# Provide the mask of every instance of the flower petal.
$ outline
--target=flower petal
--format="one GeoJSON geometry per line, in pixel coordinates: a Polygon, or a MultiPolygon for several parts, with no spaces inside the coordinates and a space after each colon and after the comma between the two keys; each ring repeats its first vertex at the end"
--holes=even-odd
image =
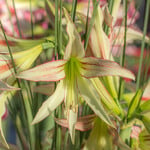
{"type": "Polygon", "coordinates": [[[63,82],[61,81],[62,82],[58,83],[57,87],[53,95],[48,98],[42,105],[38,111],[38,112],[35,117],[32,123],[33,124],[35,124],[41,121],[47,117],[50,113],[56,109],[56,107],[58,107],[60,105],[64,98],[64,91],[63,82]]]}
{"type": "Polygon", "coordinates": [[[102,105],[99,97],[91,82],[87,79],[83,78],[78,78],[78,85],[79,91],[81,95],[87,103],[95,113],[98,116],[105,122],[111,126],[113,126],[113,125],[108,115],[104,109],[102,105]]]}
{"type": "MultiPolygon", "coordinates": [[[[75,129],[81,131],[86,131],[92,128],[93,127],[93,123],[95,118],[95,114],[90,115],[81,117],[79,117],[75,125],[75,129]]],[[[62,126],[63,127],[69,128],[68,124],[68,120],[66,119],[55,118],[56,123],[62,126]]]]}
{"type": "MultiPolygon", "coordinates": [[[[116,26],[113,30],[113,32],[112,37],[111,37],[113,41],[112,42],[114,41],[116,45],[122,45],[124,40],[125,27],[124,29],[124,27],[116,26]]],[[[143,37],[143,33],[137,30],[130,27],[127,28],[127,34],[126,32],[127,38],[127,43],[130,43],[134,41],[135,40],[139,40],[141,41],[143,37]]],[[[150,39],[147,35],[145,38],[145,42],[148,43],[149,43],[149,39],[150,39]]]]}
{"type": "MultiPolygon", "coordinates": [[[[38,45],[43,43],[44,41],[45,43],[45,39],[39,39],[37,40],[33,39],[35,40],[27,39],[29,40],[15,38],[10,36],[6,35],[8,42],[9,45],[12,52],[20,52],[31,48],[38,45]]],[[[1,30],[0,32],[0,44],[1,48],[0,49],[0,53],[9,53],[8,47],[6,41],[2,32],[1,30]]],[[[53,40],[53,37],[49,37],[48,39],[53,40]]]]}
{"type": "Polygon", "coordinates": [[[0,55],[0,79],[2,79],[6,78],[12,74],[13,74],[13,70],[11,69],[12,67],[10,60],[7,55],[0,55]]]}
{"type": "Polygon", "coordinates": [[[99,7],[98,6],[97,11],[95,18],[94,26],[90,36],[90,42],[92,51],[95,57],[97,57],[97,56],[105,59],[109,59],[110,55],[110,42],[107,36],[103,30],[103,24],[104,18],[102,9],[99,7]],[[98,47],[98,49],[93,49],[95,48],[93,47],[98,47]],[[95,40],[96,37],[96,42],[95,40]],[[96,43],[96,46],[95,45],[96,43]]]}
{"type": "Polygon", "coordinates": [[[105,60],[97,58],[87,57],[88,58],[83,58],[81,59],[81,63],[83,64],[81,72],[81,75],[87,78],[102,76],[123,76],[121,77],[129,78],[135,80],[135,77],[133,73],[126,69],[121,67],[120,65],[115,62],[107,60],[105,60]]]}
{"type": "Polygon", "coordinates": [[[65,52],[64,58],[67,59],[68,59],[72,56],[73,57],[78,57],[80,58],[85,56],[85,52],[82,44],[80,36],[73,22],[66,9],[64,7],[64,11],[67,22],[67,32],[69,36],[69,41],[66,49],[65,52]]]}
{"type": "Polygon", "coordinates": [[[74,144],[75,142],[75,125],[77,121],[77,111],[74,112],[73,110],[69,110],[68,118],[69,122],[69,130],[71,138],[72,143],[74,144]]]}
{"type": "Polygon", "coordinates": [[[7,90],[5,91],[14,90],[18,90],[18,88],[14,87],[11,86],[4,82],[0,80],[0,90],[7,90]]]}
{"type": "Polygon", "coordinates": [[[18,69],[20,69],[22,70],[20,71],[25,70],[31,67],[31,66],[43,50],[42,45],[38,45],[34,47],[25,51],[14,53],[13,52],[13,56],[16,66],[20,68],[18,69]]]}
{"type": "Polygon", "coordinates": [[[64,60],[60,60],[58,61],[52,61],[38,66],[29,70],[22,72],[18,75],[18,78],[27,79],[25,80],[40,81],[58,81],[64,78],[65,77],[64,66],[64,65],[66,61],[64,60]]]}
{"type": "Polygon", "coordinates": [[[33,92],[35,92],[43,94],[49,96],[51,96],[55,89],[55,83],[53,82],[49,83],[51,84],[41,85],[33,87],[33,92]]]}

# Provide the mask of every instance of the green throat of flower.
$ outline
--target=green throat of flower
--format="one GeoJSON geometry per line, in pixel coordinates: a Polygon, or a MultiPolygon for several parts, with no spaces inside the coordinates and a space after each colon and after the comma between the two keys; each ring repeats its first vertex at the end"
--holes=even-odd
{"type": "Polygon", "coordinates": [[[64,81],[66,90],[66,99],[65,97],[66,107],[69,109],[75,109],[78,103],[78,96],[77,92],[78,94],[77,83],[77,79],[81,77],[80,72],[81,64],[77,58],[71,57],[65,65],[65,71],[66,77],[64,81]]]}

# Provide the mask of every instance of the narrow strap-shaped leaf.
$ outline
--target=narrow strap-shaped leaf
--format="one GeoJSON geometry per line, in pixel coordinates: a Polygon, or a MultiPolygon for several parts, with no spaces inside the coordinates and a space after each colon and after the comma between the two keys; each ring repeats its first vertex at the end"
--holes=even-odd
{"type": "Polygon", "coordinates": [[[128,70],[122,67],[118,64],[115,62],[107,60],[96,58],[89,57],[85,58],[82,58],[80,62],[82,63],[82,66],[81,75],[87,78],[95,77],[100,76],[119,76],[132,79],[134,80],[135,78],[134,74],[128,70]]]}
{"type": "Polygon", "coordinates": [[[48,98],[42,105],[38,111],[32,123],[33,124],[35,124],[41,121],[47,117],[47,116],[51,114],[51,112],[55,110],[61,103],[64,99],[64,92],[65,94],[64,90],[63,83],[62,81],[59,83],[58,83],[57,87],[53,95],[48,98]]]}
{"type": "Polygon", "coordinates": [[[67,59],[69,59],[71,57],[78,57],[80,58],[85,56],[85,53],[84,48],[82,44],[80,36],[73,22],[66,9],[64,7],[64,11],[67,22],[67,32],[69,37],[69,41],[67,46],[65,52],[64,58],[67,59]]]}
{"type": "Polygon", "coordinates": [[[150,112],[150,100],[143,102],[140,106],[140,110],[143,112],[148,112],[146,111],[150,112]]]}
{"type": "Polygon", "coordinates": [[[114,113],[118,115],[122,114],[123,113],[123,109],[122,111],[121,107],[118,106],[113,98],[109,93],[103,84],[99,79],[100,78],[94,78],[90,80],[92,81],[92,82],[97,91],[101,98],[101,100],[109,110],[109,111],[114,113]]]}
{"type": "Polygon", "coordinates": [[[150,119],[149,115],[150,117],[150,112],[146,113],[140,116],[142,117],[140,118],[148,132],[150,133],[150,119]]]}
{"type": "Polygon", "coordinates": [[[18,78],[20,78],[33,81],[58,81],[64,78],[65,77],[64,66],[64,64],[67,62],[64,60],[60,60],[56,61],[52,61],[38,66],[29,70],[22,72],[18,75],[18,78]]]}
{"type": "Polygon", "coordinates": [[[127,115],[129,119],[134,113],[135,111],[136,113],[136,111],[139,106],[139,104],[141,100],[142,95],[142,91],[140,88],[136,93],[131,102],[129,106],[128,113],[128,115],[127,115]]]}

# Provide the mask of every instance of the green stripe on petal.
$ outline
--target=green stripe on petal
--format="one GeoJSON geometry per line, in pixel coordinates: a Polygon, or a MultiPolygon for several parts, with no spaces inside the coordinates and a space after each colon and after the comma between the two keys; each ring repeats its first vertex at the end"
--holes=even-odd
{"type": "Polygon", "coordinates": [[[61,60],[57,61],[52,61],[38,66],[32,69],[22,72],[18,75],[18,78],[20,78],[33,81],[58,81],[64,78],[65,77],[64,66],[64,64],[67,62],[64,60],[61,60]]]}
{"type": "Polygon", "coordinates": [[[108,125],[113,126],[113,125],[108,115],[104,109],[102,103],[101,105],[100,99],[96,91],[91,82],[87,79],[82,78],[78,78],[78,85],[79,91],[81,95],[87,103],[95,113],[98,117],[100,117],[103,121],[107,123],[108,125]]]}
{"type": "Polygon", "coordinates": [[[53,95],[48,98],[42,105],[38,111],[38,112],[35,117],[32,123],[33,124],[35,124],[43,120],[44,119],[53,111],[59,106],[64,99],[64,91],[63,82],[61,81],[62,82],[58,83],[57,87],[53,95]]]}
{"type": "Polygon", "coordinates": [[[115,62],[107,60],[96,58],[90,57],[86,57],[88,58],[82,58],[80,62],[82,63],[82,69],[80,73],[81,73],[81,75],[87,78],[102,76],[119,76],[132,79],[134,80],[135,78],[134,74],[128,70],[122,67],[118,64],[115,62]]]}
{"type": "Polygon", "coordinates": [[[77,121],[77,111],[74,112],[73,110],[69,110],[68,118],[69,124],[69,130],[71,138],[72,143],[74,144],[75,142],[75,125],[77,121]]]}
{"type": "Polygon", "coordinates": [[[82,44],[80,36],[70,16],[65,8],[64,7],[64,11],[67,22],[67,32],[69,37],[69,41],[65,51],[64,59],[69,59],[71,57],[78,57],[80,58],[85,56],[85,52],[82,44]]]}

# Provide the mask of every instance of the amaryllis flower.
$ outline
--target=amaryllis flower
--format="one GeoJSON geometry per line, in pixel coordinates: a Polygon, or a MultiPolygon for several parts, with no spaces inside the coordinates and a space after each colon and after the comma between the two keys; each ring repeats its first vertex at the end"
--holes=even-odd
{"type": "Polygon", "coordinates": [[[91,78],[102,76],[108,76],[113,75],[121,76],[129,78],[134,79],[134,75],[129,71],[121,67],[115,62],[97,58],[93,57],[85,57],[85,51],[82,44],[80,37],[69,15],[65,9],[64,10],[67,22],[67,30],[69,37],[69,41],[64,55],[64,59],[61,60],[51,61],[45,64],[40,65],[34,68],[20,73],[17,77],[28,80],[37,81],[60,81],[58,84],[56,89],[53,95],[48,98],[43,104],[39,110],[32,123],[34,124],[39,122],[45,118],[61,104],[64,99],[65,105],[66,110],[67,108],[67,118],[72,142],[74,142],[75,126],[77,119],[79,100],[79,96],[82,96],[83,98],[95,113],[98,116],[105,122],[111,126],[113,125],[109,117],[105,111],[101,103],[98,95],[90,79],[91,78]]]}
{"type": "MultiPolygon", "coordinates": [[[[17,70],[20,71],[27,69],[32,65],[35,60],[39,55],[42,51],[42,47],[43,46],[39,45],[31,49],[25,51],[13,53],[14,60],[16,65],[17,70]]],[[[8,77],[14,74],[14,71],[10,56],[9,54],[4,54],[6,55],[1,54],[3,55],[0,55],[0,72],[1,74],[0,79],[3,79],[8,77]]]]}
{"type": "MultiPolygon", "coordinates": [[[[48,43],[44,43],[45,40],[52,40],[51,37],[45,38],[47,39],[33,40],[23,40],[14,38],[7,36],[8,41],[10,48],[11,49],[15,65],[17,72],[19,72],[30,68],[34,62],[43,51],[45,49],[51,48],[55,45],[48,43]]],[[[0,79],[4,79],[13,75],[14,73],[14,69],[12,63],[12,62],[8,49],[6,42],[1,32],[0,33],[0,47],[1,45],[0,54],[0,75],[1,73],[0,79]]]]}

